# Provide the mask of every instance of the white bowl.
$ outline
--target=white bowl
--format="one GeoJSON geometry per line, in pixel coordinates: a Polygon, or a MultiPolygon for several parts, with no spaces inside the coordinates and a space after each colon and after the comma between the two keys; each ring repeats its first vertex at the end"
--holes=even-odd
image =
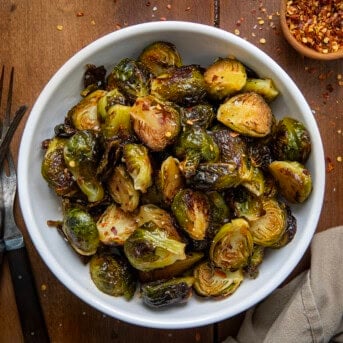
{"type": "Polygon", "coordinates": [[[28,119],[22,138],[19,155],[18,170],[20,204],[26,225],[33,242],[40,255],[50,269],[65,286],[82,300],[106,314],[130,323],[147,327],[177,329],[207,325],[233,316],[251,307],[271,293],[290,273],[300,260],[308,246],[316,228],[322,206],[325,180],[325,167],[322,143],[316,122],[308,105],[300,91],[285,71],[263,52],[248,42],[230,33],[213,27],[187,22],[154,22],[129,27],[109,34],[99,39],[80,51],[62,66],[46,86],[37,100],[28,119]],[[277,118],[290,115],[302,121],[306,126],[311,134],[313,149],[307,165],[313,176],[313,191],[306,204],[291,207],[298,222],[298,231],[293,241],[285,247],[268,253],[261,267],[259,276],[254,280],[245,279],[243,283],[233,295],[223,300],[202,299],[194,295],[187,304],[160,310],[152,310],[144,306],[137,297],[129,302],[123,299],[109,296],[97,290],[89,275],[89,267],[82,264],[57,231],[47,227],[47,219],[57,220],[62,218],[59,200],[48,187],[41,175],[40,168],[42,158],[41,141],[52,136],[54,126],[62,122],[68,110],[79,101],[85,64],[104,65],[107,70],[124,57],[137,57],[142,48],[156,40],[170,41],[175,44],[183,58],[184,64],[200,64],[207,67],[216,57],[233,55],[257,72],[260,76],[272,78],[281,94],[271,106],[277,118]]]}

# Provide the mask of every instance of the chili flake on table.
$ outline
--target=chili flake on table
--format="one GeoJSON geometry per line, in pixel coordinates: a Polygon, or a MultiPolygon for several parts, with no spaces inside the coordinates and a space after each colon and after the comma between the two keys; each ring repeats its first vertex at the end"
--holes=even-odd
{"type": "Polygon", "coordinates": [[[286,20],[292,34],[298,41],[317,51],[325,54],[338,51],[339,49],[343,48],[343,0],[287,0],[286,20]]]}

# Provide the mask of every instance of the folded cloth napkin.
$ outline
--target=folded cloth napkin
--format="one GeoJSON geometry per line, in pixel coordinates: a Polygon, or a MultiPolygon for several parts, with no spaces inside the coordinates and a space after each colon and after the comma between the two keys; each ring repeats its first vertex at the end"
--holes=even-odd
{"type": "Polygon", "coordinates": [[[310,269],[299,275],[284,287],[278,289],[262,302],[246,312],[245,318],[240,328],[236,338],[229,337],[222,343],[273,343],[277,342],[286,343],[324,343],[328,342],[337,343],[343,342],[343,225],[315,234],[311,244],[311,262],[310,269]]]}

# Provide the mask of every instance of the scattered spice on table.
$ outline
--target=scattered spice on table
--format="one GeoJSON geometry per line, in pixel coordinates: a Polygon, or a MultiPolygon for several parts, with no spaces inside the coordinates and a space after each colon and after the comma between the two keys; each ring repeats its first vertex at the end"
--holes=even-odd
{"type": "Polygon", "coordinates": [[[336,52],[343,47],[343,23],[342,19],[343,13],[343,0],[288,0],[286,6],[286,20],[292,34],[298,41],[311,48],[317,51],[325,54],[327,53],[336,52]]]}

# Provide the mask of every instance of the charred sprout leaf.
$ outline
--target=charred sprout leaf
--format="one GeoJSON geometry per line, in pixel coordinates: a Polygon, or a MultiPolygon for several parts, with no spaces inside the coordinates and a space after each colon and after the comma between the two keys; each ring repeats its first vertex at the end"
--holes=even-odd
{"type": "Polygon", "coordinates": [[[209,94],[215,99],[220,100],[241,90],[244,86],[246,82],[247,78],[246,72],[245,68],[243,64],[237,60],[226,58],[219,58],[211,65],[207,68],[204,74],[204,77],[209,94]]]}
{"type": "Polygon", "coordinates": [[[249,278],[254,279],[258,276],[259,271],[258,269],[262,262],[264,257],[265,247],[258,245],[254,245],[253,251],[248,263],[248,265],[244,268],[244,272],[248,275],[249,278]]]}
{"type": "Polygon", "coordinates": [[[77,190],[76,184],[71,173],[67,168],[66,164],[64,160],[64,147],[67,141],[66,139],[55,137],[49,141],[48,147],[46,151],[42,162],[41,169],[41,173],[44,178],[48,184],[55,192],[59,196],[65,196],[74,194],[77,190]]]}
{"type": "Polygon", "coordinates": [[[132,298],[136,289],[136,280],[130,265],[122,258],[116,255],[104,254],[95,254],[90,261],[90,271],[91,277],[97,288],[101,291],[112,296],[118,297],[119,296],[124,296],[128,301],[132,298]]]}
{"type": "Polygon", "coordinates": [[[244,92],[254,92],[262,96],[268,103],[272,101],[277,97],[279,93],[274,84],[272,80],[267,78],[266,79],[252,78],[248,78],[242,90],[244,92]]]}
{"type": "Polygon", "coordinates": [[[273,115],[271,109],[262,97],[256,93],[250,92],[248,93],[241,93],[230,98],[220,105],[217,114],[218,121],[235,131],[244,135],[254,137],[263,137],[270,134],[273,120],[273,115]]]}
{"type": "Polygon", "coordinates": [[[106,139],[110,139],[119,138],[123,140],[129,140],[133,135],[130,112],[131,112],[131,107],[125,105],[117,104],[110,107],[107,112],[107,115],[104,122],[101,127],[102,133],[106,139]]]}
{"type": "Polygon", "coordinates": [[[150,75],[149,73],[142,63],[130,58],[124,58],[114,67],[112,71],[107,80],[107,85],[110,90],[116,88],[120,90],[131,103],[135,101],[137,97],[143,97],[149,94],[150,90],[150,75]]]}
{"type": "Polygon", "coordinates": [[[144,48],[138,59],[154,76],[158,76],[167,72],[169,68],[174,67],[179,67],[182,65],[182,61],[181,57],[176,48],[175,45],[169,42],[162,41],[158,41],[152,43],[144,48]]]}
{"type": "Polygon", "coordinates": [[[99,237],[97,229],[96,224],[91,215],[87,212],[78,208],[69,208],[64,215],[62,230],[66,237],[68,241],[71,245],[75,251],[81,255],[89,256],[95,254],[99,244],[99,237]]]}
{"type": "Polygon", "coordinates": [[[102,90],[96,90],[83,99],[76,105],[68,111],[67,118],[77,130],[89,130],[100,131],[100,123],[97,108],[97,104],[100,98],[106,94],[106,91],[102,90]]]}
{"type": "Polygon", "coordinates": [[[188,188],[179,191],[174,198],[171,207],[173,213],[178,223],[183,230],[192,238],[196,240],[203,240],[206,236],[206,232],[209,226],[210,218],[210,204],[207,196],[203,193],[188,188]]]}
{"type": "Polygon", "coordinates": [[[97,179],[96,172],[96,167],[99,160],[99,144],[96,135],[91,131],[83,130],[76,133],[70,138],[68,140],[64,148],[64,159],[67,166],[73,175],[80,189],[87,197],[89,202],[101,201],[104,196],[104,190],[101,182],[97,179]]]}
{"type": "Polygon", "coordinates": [[[262,142],[254,140],[248,147],[248,152],[251,162],[254,167],[260,168],[265,171],[269,169],[268,168],[269,164],[271,163],[273,159],[272,154],[270,147],[262,142]]]}
{"type": "Polygon", "coordinates": [[[186,66],[176,67],[169,70],[165,73],[152,79],[151,84],[151,94],[156,97],[168,101],[173,102],[181,106],[191,106],[202,102],[206,95],[206,87],[202,71],[200,67],[196,65],[188,65],[186,66]]]}
{"type": "Polygon", "coordinates": [[[265,247],[269,247],[275,245],[283,236],[285,232],[287,223],[287,214],[286,210],[285,205],[272,198],[264,198],[260,200],[262,200],[263,210],[264,212],[261,217],[255,220],[250,222],[250,231],[252,235],[254,243],[265,247]]]}
{"type": "Polygon", "coordinates": [[[210,297],[226,297],[230,295],[235,292],[242,282],[244,277],[242,270],[239,269],[235,271],[224,271],[219,268],[212,266],[212,264],[208,262],[203,262],[195,268],[194,272],[194,276],[195,280],[193,285],[197,293],[202,296],[210,297]]]}
{"type": "Polygon", "coordinates": [[[260,196],[264,194],[265,190],[265,180],[263,172],[258,168],[256,167],[251,166],[249,170],[249,173],[246,173],[242,178],[242,180],[241,185],[242,185],[249,190],[249,191],[257,196],[260,196]]]}
{"type": "Polygon", "coordinates": [[[107,180],[107,189],[110,195],[115,202],[120,205],[123,210],[131,212],[135,210],[139,203],[139,193],[134,187],[133,182],[124,165],[117,165],[114,169],[112,173],[107,180]]]}
{"type": "Polygon", "coordinates": [[[125,162],[126,167],[129,174],[133,180],[135,190],[139,190],[144,194],[152,184],[152,175],[153,171],[148,153],[148,149],[144,146],[140,144],[135,144],[126,144],[123,149],[123,154],[125,162]]]}
{"type": "Polygon", "coordinates": [[[197,126],[206,129],[210,127],[216,117],[215,113],[212,106],[208,104],[198,104],[193,106],[184,108],[181,109],[181,115],[182,125],[186,127],[189,126],[197,126]]]}
{"type": "Polygon", "coordinates": [[[269,169],[278,184],[281,195],[288,201],[292,203],[303,203],[309,196],[312,190],[312,178],[309,170],[304,167],[301,163],[294,161],[275,161],[270,164],[269,169]]]}
{"type": "Polygon", "coordinates": [[[205,256],[202,252],[189,252],[184,260],[178,260],[173,264],[166,267],[145,272],[139,271],[139,278],[141,282],[148,282],[160,280],[165,280],[170,279],[174,277],[179,276],[187,272],[198,262],[205,256]]]}
{"type": "Polygon", "coordinates": [[[97,110],[101,120],[104,121],[106,120],[108,110],[113,106],[118,104],[121,105],[128,105],[128,104],[124,95],[116,88],[114,88],[102,96],[99,100],[97,104],[97,110]]]}
{"type": "Polygon", "coordinates": [[[143,284],[141,288],[142,298],[144,303],[150,307],[157,308],[178,304],[186,302],[192,293],[192,287],[194,279],[191,275],[186,277],[175,278],[165,281],[157,281],[149,283],[143,284]]]}
{"type": "Polygon", "coordinates": [[[276,160],[280,160],[297,161],[301,163],[306,162],[308,158],[311,151],[311,141],[309,133],[303,124],[303,123],[293,118],[285,117],[279,121],[277,125],[276,130],[272,144],[274,156],[276,160]]]}
{"type": "Polygon", "coordinates": [[[217,145],[214,141],[212,137],[203,128],[194,126],[186,129],[180,136],[175,148],[175,153],[178,158],[183,159],[180,164],[180,168],[186,178],[188,178],[195,174],[198,164],[202,161],[214,161],[218,160],[219,156],[219,149],[217,145]]]}
{"type": "Polygon", "coordinates": [[[177,192],[184,187],[184,178],[179,166],[179,161],[170,155],[166,160],[162,163],[159,175],[159,187],[162,193],[164,201],[168,204],[170,204],[174,198],[177,192]]]}
{"type": "Polygon", "coordinates": [[[238,166],[233,162],[229,163],[201,163],[198,167],[194,176],[190,178],[189,182],[195,189],[202,190],[217,190],[215,191],[224,190],[239,185],[241,181],[239,173],[238,166]]]}
{"type": "Polygon", "coordinates": [[[86,65],[86,71],[84,74],[84,88],[85,88],[81,95],[85,96],[88,95],[87,92],[88,89],[104,89],[105,87],[105,83],[106,69],[102,66],[96,66],[91,64],[87,64],[89,65],[86,65]]]}
{"type": "Polygon", "coordinates": [[[172,105],[161,101],[152,96],[137,98],[137,99],[131,110],[131,119],[132,117],[134,131],[144,144],[154,151],[160,151],[164,149],[169,145],[173,143],[180,130],[180,115],[178,110],[172,105]]]}
{"type": "Polygon", "coordinates": [[[216,266],[224,270],[233,270],[245,267],[247,265],[253,249],[253,240],[249,228],[249,224],[245,219],[237,218],[222,226],[214,238],[211,245],[209,253],[210,259],[216,266]]]}
{"type": "Polygon", "coordinates": [[[186,258],[185,251],[185,244],[175,239],[168,236],[167,232],[152,222],[150,222],[135,230],[135,232],[124,242],[124,252],[130,263],[136,269],[143,271],[147,271],[158,268],[162,268],[172,264],[178,260],[182,260],[186,258]]]}
{"type": "Polygon", "coordinates": [[[99,238],[102,243],[106,245],[123,245],[126,240],[135,230],[138,226],[134,216],[129,212],[125,212],[115,204],[109,205],[104,212],[98,220],[96,224],[99,234],[99,238]]]}
{"type": "Polygon", "coordinates": [[[56,137],[65,138],[69,138],[76,133],[76,129],[70,124],[68,118],[64,123],[56,125],[54,129],[54,132],[56,137]]]}

